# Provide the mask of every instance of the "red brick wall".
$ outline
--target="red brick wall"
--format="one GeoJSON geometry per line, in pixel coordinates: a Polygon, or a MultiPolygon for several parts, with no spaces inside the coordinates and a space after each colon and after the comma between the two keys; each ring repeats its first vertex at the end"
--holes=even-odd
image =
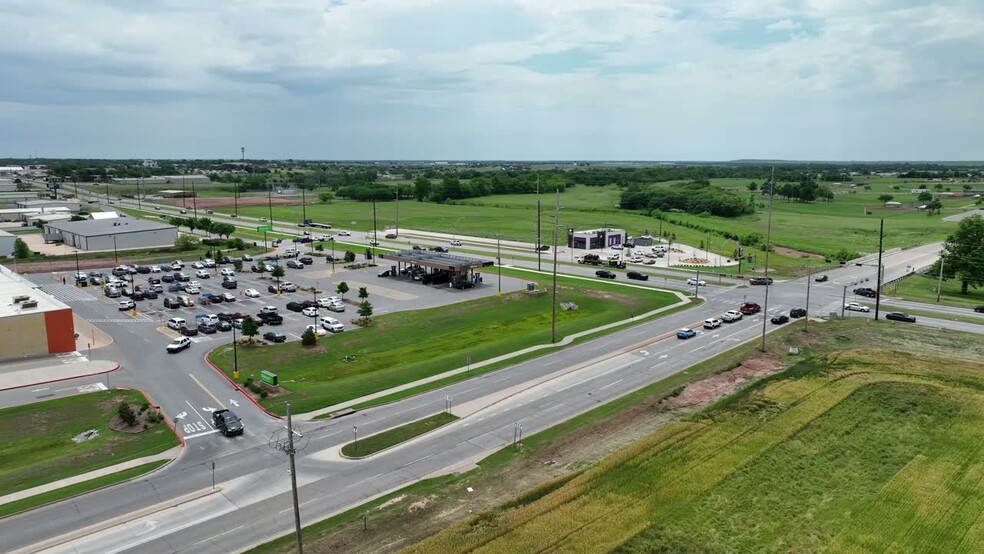
{"type": "Polygon", "coordinates": [[[61,309],[63,310],[50,311],[44,313],[46,334],[47,334],[48,353],[58,353],[76,351],[76,346],[74,324],[73,317],[71,309],[61,309]]]}

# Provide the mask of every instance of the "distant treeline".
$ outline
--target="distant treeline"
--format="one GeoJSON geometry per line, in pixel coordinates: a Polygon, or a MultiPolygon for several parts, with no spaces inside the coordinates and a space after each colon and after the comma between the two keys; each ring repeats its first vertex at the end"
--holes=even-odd
{"type": "Polygon", "coordinates": [[[651,214],[655,211],[671,212],[680,211],[695,214],[705,213],[725,217],[733,217],[754,212],[754,206],[748,198],[711,185],[705,181],[695,181],[672,186],[630,185],[622,194],[620,206],[625,209],[644,210],[651,214]]]}

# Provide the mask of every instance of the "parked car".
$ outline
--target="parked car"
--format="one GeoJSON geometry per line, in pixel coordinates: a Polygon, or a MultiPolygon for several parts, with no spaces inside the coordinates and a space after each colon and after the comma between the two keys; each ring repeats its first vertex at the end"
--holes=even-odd
{"type": "Polygon", "coordinates": [[[196,276],[197,278],[206,279],[211,279],[211,274],[206,270],[204,269],[200,269],[196,271],[196,276]]]}
{"type": "Polygon", "coordinates": [[[779,314],[772,317],[770,322],[773,324],[784,324],[789,321],[789,317],[784,314],[779,314]]]}
{"type": "Polygon", "coordinates": [[[715,318],[707,319],[703,322],[703,327],[706,329],[714,329],[720,327],[722,323],[722,320],[715,318]]]}
{"type": "Polygon", "coordinates": [[[737,310],[731,310],[724,313],[721,319],[725,322],[732,323],[740,320],[743,318],[743,314],[737,310]]]}
{"type": "Polygon", "coordinates": [[[235,276],[235,271],[231,268],[222,268],[219,272],[221,276],[226,277],[226,276],[233,277],[235,276]]]}
{"type": "Polygon", "coordinates": [[[197,262],[193,262],[192,267],[193,268],[197,270],[203,269],[205,267],[204,263],[200,261],[195,261],[197,262]]]}
{"type": "Polygon", "coordinates": [[[393,273],[391,269],[387,269],[379,272],[377,274],[378,277],[388,277],[393,276],[393,273]]]}
{"type": "Polygon", "coordinates": [[[705,286],[707,285],[706,281],[697,279],[692,277],[687,279],[687,284],[691,286],[705,286]]]}
{"type": "Polygon", "coordinates": [[[285,342],[287,338],[285,334],[277,332],[270,331],[263,334],[264,339],[270,342],[276,343],[280,343],[285,342]]]}
{"type": "Polygon", "coordinates": [[[241,435],[244,431],[244,427],[240,419],[234,413],[227,409],[222,409],[212,412],[212,422],[214,427],[220,431],[223,435],[228,436],[241,435]]]}
{"type": "Polygon", "coordinates": [[[889,320],[899,321],[906,322],[916,322],[916,318],[906,313],[898,312],[890,312],[885,315],[885,318],[889,320]]]}
{"type": "Polygon", "coordinates": [[[608,270],[599,270],[594,274],[598,277],[610,279],[615,279],[617,275],[613,272],[608,270]]]}
{"type": "Polygon", "coordinates": [[[230,322],[226,321],[220,321],[216,326],[216,327],[218,331],[227,332],[231,330],[232,326],[230,322]]]}
{"type": "Polygon", "coordinates": [[[297,260],[295,260],[291,259],[286,262],[286,267],[290,268],[291,269],[302,269],[304,268],[304,264],[297,260]]]}
{"type": "Polygon", "coordinates": [[[185,327],[181,329],[180,328],[180,333],[185,336],[194,336],[198,335],[198,329],[194,327],[185,327]]]}
{"type": "Polygon", "coordinates": [[[795,308],[790,310],[789,317],[794,318],[799,318],[803,317],[807,315],[806,309],[802,308],[795,308]]]}
{"type": "Polygon", "coordinates": [[[272,285],[268,285],[268,292],[271,294],[277,294],[284,291],[283,290],[281,286],[280,288],[279,286],[275,284],[270,284],[272,285]]]}
{"type": "Polygon", "coordinates": [[[695,330],[688,328],[682,328],[677,331],[676,335],[678,339],[688,339],[696,336],[698,334],[695,330]]]}
{"type": "Polygon", "coordinates": [[[202,320],[198,325],[198,331],[204,334],[213,334],[217,332],[217,324],[207,321],[202,320]]]}
{"type": "Polygon", "coordinates": [[[151,270],[149,266],[136,266],[136,272],[140,274],[148,274],[152,271],[151,270]]]}
{"type": "Polygon", "coordinates": [[[302,257],[301,257],[296,260],[305,265],[312,265],[313,263],[313,258],[306,256],[302,257]]]}
{"type": "Polygon", "coordinates": [[[345,312],[345,304],[340,301],[335,302],[330,302],[326,309],[333,312],[345,312]]]}
{"type": "Polygon", "coordinates": [[[220,287],[230,289],[235,289],[238,287],[238,283],[236,279],[232,277],[224,277],[220,287]]]}
{"type": "Polygon", "coordinates": [[[225,302],[235,302],[236,298],[234,294],[228,293],[224,293],[221,295],[221,299],[225,302]]]}
{"type": "Polygon", "coordinates": [[[336,333],[344,331],[344,325],[338,320],[334,318],[330,317],[321,317],[319,320],[320,325],[325,329],[334,333],[336,333]]]}
{"type": "Polygon", "coordinates": [[[118,307],[119,311],[123,311],[128,310],[135,309],[136,305],[132,299],[126,299],[121,301],[120,301],[118,307]]]}
{"type": "Polygon", "coordinates": [[[296,292],[298,289],[297,285],[288,281],[286,281],[281,284],[281,290],[284,292],[296,292]]]}
{"type": "Polygon", "coordinates": [[[260,296],[259,292],[255,289],[249,288],[251,289],[246,289],[243,293],[245,297],[252,298],[259,298],[260,296]]]}
{"type": "Polygon", "coordinates": [[[769,285],[773,284],[773,277],[754,277],[748,280],[751,285],[769,285]]]}
{"type": "Polygon", "coordinates": [[[188,348],[191,344],[191,340],[187,337],[181,337],[176,339],[169,343],[166,347],[166,351],[169,353],[176,353],[188,348]]]}
{"type": "Polygon", "coordinates": [[[313,307],[307,307],[302,309],[302,315],[309,317],[318,317],[319,313],[318,309],[313,307]]]}
{"type": "MultiPolygon", "coordinates": [[[[144,300],[145,299],[151,300],[159,298],[158,297],[158,292],[154,289],[149,289],[147,290],[142,292],[144,300]]],[[[160,285],[155,285],[158,286],[160,285]]]]}
{"type": "Polygon", "coordinates": [[[265,306],[261,308],[260,313],[263,314],[274,314],[278,313],[278,308],[274,306],[265,306]]]}
{"type": "Polygon", "coordinates": [[[171,318],[167,321],[166,326],[170,329],[179,331],[187,325],[186,321],[182,318],[174,317],[176,318],[171,318]]]}
{"type": "Polygon", "coordinates": [[[175,297],[165,297],[163,302],[164,308],[176,309],[181,307],[180,301],[175,297]]]}
{"type": "Polygon", "coordinates": [[[328,331],[313,324],[306,325],[305,331],[310,330],[317,336],[326,336],[328,333],[328,331]]]}
{"type": "Polygon", "coordinates": [[[757,313],[761,311],[761,306],[755,303],[745,303],[738,309],[744,315],[751,315],[757,313]]]}
{"type": "Polygon", "coordinates": [[[829,277],[825,274],[823,274],[816,277],[815,277],[814,281],[817,282],[824,282],[828,281],[829,277]]]}
{"type": "Polygon", "coordinates": [[[641,272],[635,271],[630,271],[625,275],[630,279],[646,281],[649,279],[649,275],[641,272]]]}
{"type": "Polygon", "coordinates": [[[286,309],[293,312],[300,312],[304,309],[304,305],[299,302],[293,301],[286,304],[286,309]]]}
{"type": "Polygon", "coordinates": [[[870,308],[859,303],[855,302],[852,302],[845,304],[844,309],[851,311],[856,311],[865,313],[870,312],[870,308]]]}

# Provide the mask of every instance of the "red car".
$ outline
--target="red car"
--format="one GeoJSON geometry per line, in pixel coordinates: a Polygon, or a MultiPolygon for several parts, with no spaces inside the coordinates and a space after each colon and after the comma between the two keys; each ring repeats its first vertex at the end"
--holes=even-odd
{"type": "Polygon", "coordinates": [[[739,309],[740,312],[744,315],[751,315],[760,312],[761,308],[758,304],[754,303],[743,303],[739,309]]]}

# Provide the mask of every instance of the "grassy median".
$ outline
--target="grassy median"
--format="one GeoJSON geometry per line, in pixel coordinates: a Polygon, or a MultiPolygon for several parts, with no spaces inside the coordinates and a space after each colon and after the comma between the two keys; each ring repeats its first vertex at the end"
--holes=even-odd
{"type": "Polygon", "coordinates": [[[122,391],[114,390],[75,396],[0,410],[0,429],[4,430],[3,442],[0,446],[0,496],[23,490],[135,459],[160,453],[181,443],[166,424],[158,423],[136,433],[114,431],[107,426],[116,414],[121,401],[139,406],[147,402],[139,391],[122,391]],[[91,429],[98,431],[98,436],[82,442],[73,442],[73,437],[91,429]]]}
{"type": "MultiPolygon", "coordinates": [[[[469,359],[474,363],[535,345],[551,343],[551,295],[515,292],[430,309],[392,313],[375,318],[372,327],[354,332],[348,331],[321,339],[317,348],[305,348],[298,343],[239,349],[239,366],[242,380],[250,378],[257,381],[260,370],[274,371],[289,395],[264,398],[260,402],[270,411],[282,411],[288,398],[297,413],[310,411],[465,366],[469,359]]],[[[646,288],[626,287],[600,281],[559,278],[558,283],[558,301],[578,304],[575,310],[557,309],[557,338],[628,318],[678,302],[678,296],[646,288]]],[[[210,359],[231,377],[233,357],[232,346],[222,346],[210,354],[210,359]]],[[[493,277],[486,274],[487,285],[493,277]]]]}
{"type": "Polygon", "coordinates": [[[341,448],[341,452],[344,456],[356,458],[366,457],[419,436],[457,420],[459,418],[447,412],[442,412],[432,416],[381,432],[347,444],[341,448]]]}

